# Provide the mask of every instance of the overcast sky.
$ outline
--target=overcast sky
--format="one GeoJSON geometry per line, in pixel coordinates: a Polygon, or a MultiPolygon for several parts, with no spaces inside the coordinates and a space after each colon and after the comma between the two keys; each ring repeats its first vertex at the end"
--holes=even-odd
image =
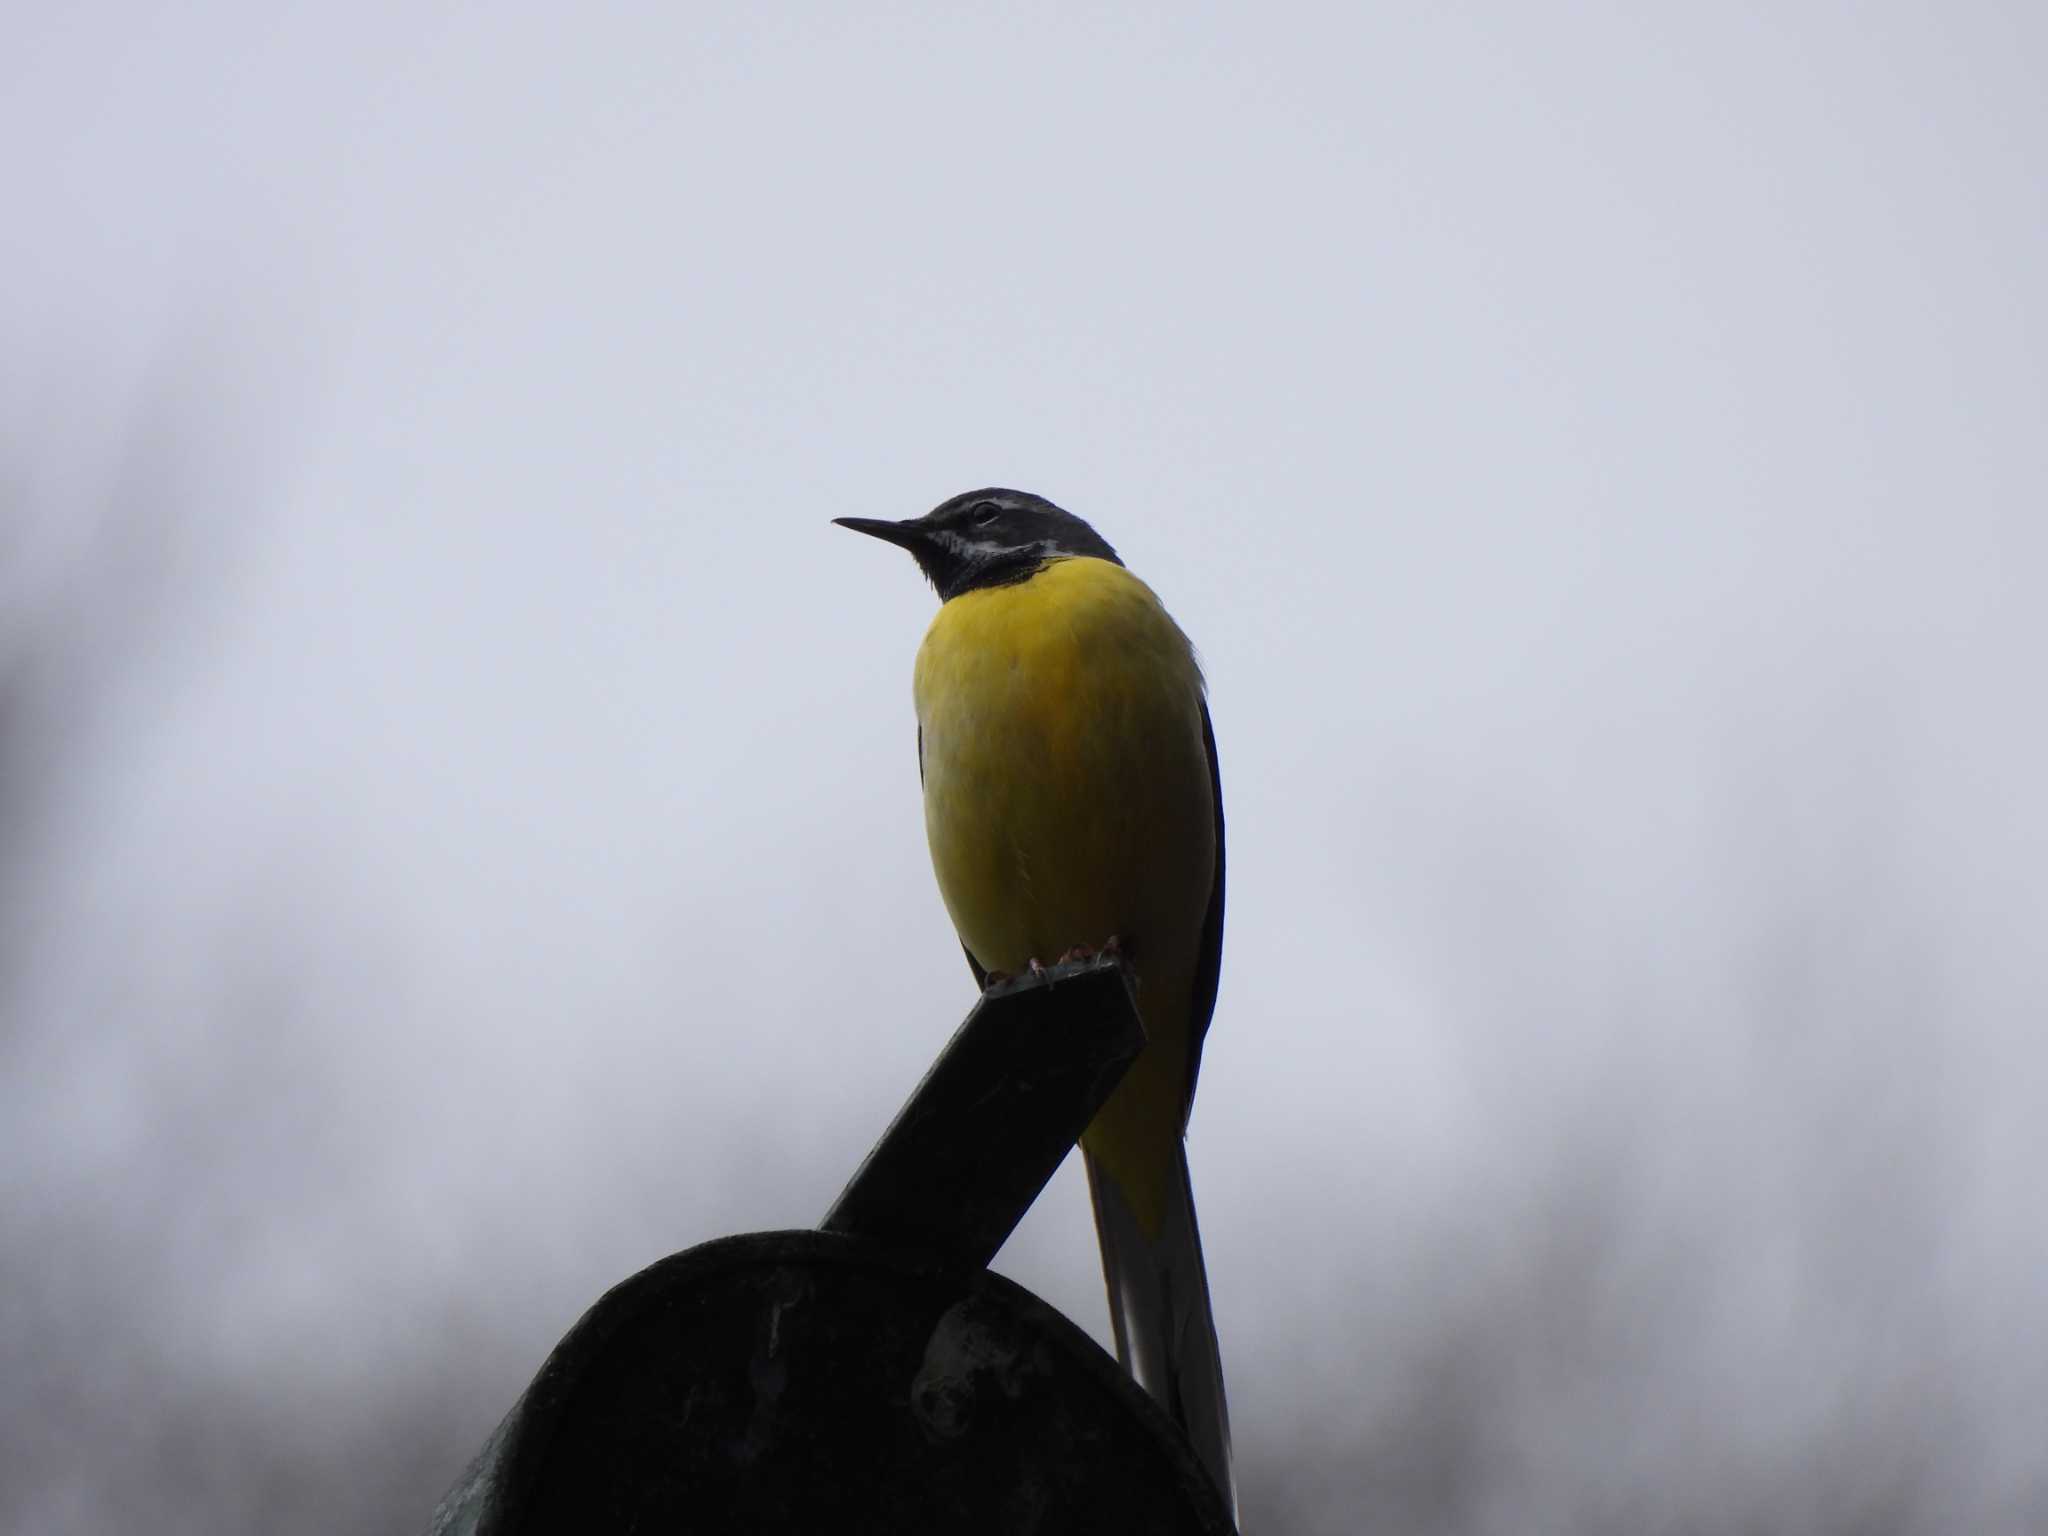
{"type": "MultiPolygon", "coordinates": [[[[146,5],[13,6],[0,61],[0,1528],[27,1533],[365,1531],[416,1528],[561,1333],[605,1286],[665,1253],[726,1232],[812,1223],[972,999],[923,850],[908,672],[933,601],[906,558],[828,526],[833,515],[906,516],[988,482],[1038,490],[1098,524],[1195,637],[1210,677],[1230,829],[1229,938],[1190,1147],[1232,1389],[1246,1521],[1253,1532],[2020,1532],[2048,1527],[2048,991],[2044,565],[2048,565],[2048,14],[2035,4],[965,8],[146,5]]],[[[998,1264],[1104,1334],[1085,1191],[1070,1165],[998,1264]]]]}

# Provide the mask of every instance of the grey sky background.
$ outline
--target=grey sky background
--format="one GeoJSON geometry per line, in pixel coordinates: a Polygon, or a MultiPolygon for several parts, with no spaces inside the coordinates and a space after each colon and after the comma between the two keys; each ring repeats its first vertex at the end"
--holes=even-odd
{"type": "MultiPolygon", "coordinates": [[[[972,998],[921,842],[908,669],[932,603],[907,560],[827,526],[839,514],[905,516],[985,482],[1037,489],[1097,523],[1194,635],[1210,674],[1232,841],[1226,970],[1190,1141],[1254,1532],[2017,1532],[2048,1527],[2048,1102],[2043,568],[2048,396],[2048,14],[2033,6],[1015,8],[271,6],[12,8],[0,60],[0,1526],[28,1533],[415,1528],[560,1334],[606,1285],[666,1252],[725,1232],[812,1223],[972,998]]],[[[1083,1189],[1069,1167],[999,1263],[1101,1336],[1104,1321],[1083,1189]]]]}

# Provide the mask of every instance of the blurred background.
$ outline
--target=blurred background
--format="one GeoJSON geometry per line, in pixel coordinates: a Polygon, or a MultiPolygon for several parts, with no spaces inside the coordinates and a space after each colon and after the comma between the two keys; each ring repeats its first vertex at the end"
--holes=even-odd
{"type": "MultiPolygon", "coordinates": [[[[827,526],[833,515],[907,516],[987,482],[1039,490],[1098,524],[1195,636],[1210,674],[1231,833],[1227,962],[1190,1142],[1231,1382],[1251,1532],[1994,1533],[2048,1529],[2048,995],[2044,565],[2048,475],[2048,14],[2035,5],[1051,7],[144,5],[13,8],[0,83],[0,1527],[16,1533],[414,1530],[583,1307],[628,1271],[715,1234],[814,1222],[972,998],[923,850],[908,670],[933,602],[906,558],[827,526]]],[[[998,1264],[1098,1334],[1106,1329],[1083,1182],[1070,1164],[998,1264]]]]}

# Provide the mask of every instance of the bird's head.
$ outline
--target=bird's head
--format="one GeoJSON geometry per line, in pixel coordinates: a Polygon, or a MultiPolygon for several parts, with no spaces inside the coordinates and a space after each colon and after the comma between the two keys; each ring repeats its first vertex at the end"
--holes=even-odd
{"type": "Polygon", "coordinates": [[[920,518],[896,521],[848,517],[833,519],[837,524],[907,549],[944,601],[968,591],[1025,580],[1048,561],[1065,556],[1087,556],[1121,564],[1113,548],[1084,521],[1037,495],[1013,490],[990,488],[956,495],[920,518]]]}

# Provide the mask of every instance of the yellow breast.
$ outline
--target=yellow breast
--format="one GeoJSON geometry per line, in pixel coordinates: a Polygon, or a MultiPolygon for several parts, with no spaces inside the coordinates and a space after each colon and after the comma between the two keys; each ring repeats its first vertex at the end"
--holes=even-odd
{"type": "Polygon", "coordinates": [[[1188,641],[1145,583],[1111,561],[1066,557],[1018,584],[966,592],[943,605],[917,656],[914,692],[920,728],[927,830],[941,894],[964,944],[984,968],[1015,972],[1073,947],[1119,937],[1139,979],[1139,1006],[1151,1043],[1112,1105],[1124,1118],[1165,1125],[1177,1139],[1184,1109],[1191,991],[1215,863],[1215,814],[1202,726],[1202,680],[1188,641]]]}

